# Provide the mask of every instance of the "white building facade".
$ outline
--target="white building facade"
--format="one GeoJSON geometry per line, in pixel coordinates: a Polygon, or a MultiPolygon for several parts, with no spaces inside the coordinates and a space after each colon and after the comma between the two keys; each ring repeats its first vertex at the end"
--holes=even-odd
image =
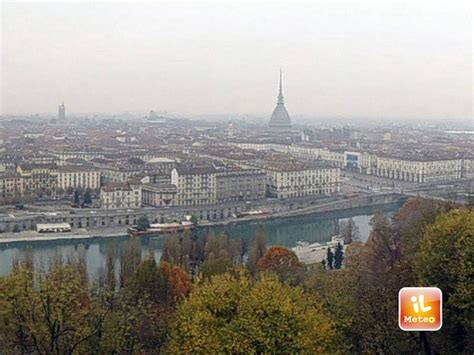
{"type": "Polygon", "coordinates": [[[171,171],[171,183],[177,187],[176,204],[180,206],[189,206],[215,204],[216,202],[216,170],[212,167],[177,167],[171,171]]]}
{"type": "Polygon", "coordinates": [[[101,208],[108,209],[133,208],[137,208],[141,207],[142,201],[142,194],[140,185],[131,184],[127,182],[112,182],[102,187],[100,194],[101,208]]]}
{"type": "Polygon", "coordinates": [[[100,189],[101,183],[101,173],[97,169],[85,167],[77,166],[60,166],[58,170],[58,188],[65,191],[70,188],[75,189],[82,189],[86,190],[88,189],[95,190],[100,189]]]}

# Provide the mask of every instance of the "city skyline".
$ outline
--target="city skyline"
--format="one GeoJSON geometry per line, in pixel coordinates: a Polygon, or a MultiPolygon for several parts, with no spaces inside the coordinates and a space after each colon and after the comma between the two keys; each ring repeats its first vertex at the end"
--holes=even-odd
{"type": "Polygon", "coordinates": [[[433,121],[450,119],[469,123],[472,118],[472,101],[469,17],[464,2],[448,8],[437,5],[392,3],[381,5],[371,2],[353,9],[344,7],[340,1],[330,5],[319,2],[313,5],[257,4],[254,9],[245,4],[117,4],[32,3],[3,3],[3,46],[1,114],[8,115],[54,114],[63,100],[71,114],[163,111],[185,116],[220,115],[246,115],[270,118],[275,102],[277,71],[282,65],[285,71],[285,94],[288,110],[298,123],[298,117],[358,117],[433,121]]]}

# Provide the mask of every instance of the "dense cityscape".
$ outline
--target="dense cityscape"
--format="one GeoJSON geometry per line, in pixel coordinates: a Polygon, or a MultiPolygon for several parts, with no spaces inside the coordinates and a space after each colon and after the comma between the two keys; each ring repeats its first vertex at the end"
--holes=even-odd
{"type": "Polygon", "coordinates": [[[309,208],[316,203],[381,195],[414,196],[429,196],[450,201],[466,203],[472,197],[474,172],[474,136],[470,131],[446,131],[434,125],[419,127],[351,127],[330,126],[317,128],[293,124],[284,104],[281,70],[276,109],[263,122],[234,119],[222,122],[163,117],[151,110],[148,116],[130,118],[68,117],[64,103],[59,106],[57,117],[3,117],[1,121],[0,192],[3,214],[0,218],[0,232],[21,232],[34,231],[37,224],[69,223],[72,228],[98,229],[123,226],[123,232],[143,215],[153,222],[180,222],[190,215],[195,216],[200,223],[222,220],[234,219],[243,213],[257,210],[263,213],[289,212],[296,208],[309,208]]]}
{"type": "Polygon", "coordinates": [[[472,113],[472,12],[461,1],[447,5],[430,2],[331,1],[317,0],[311,3],[243,3],[79,2],[29,3],[6,1],[1,3],[2,39],[0,114],[0,354],[134,354],[474,354],[474,123],[472,113]]]}

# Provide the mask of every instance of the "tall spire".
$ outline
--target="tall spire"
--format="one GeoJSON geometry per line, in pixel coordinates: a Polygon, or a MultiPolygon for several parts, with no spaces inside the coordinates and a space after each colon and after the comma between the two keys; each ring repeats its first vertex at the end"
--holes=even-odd
{"type": "Polygon", "coordinates": [[[283,90],[282,87],[282,68],[280,68],[280,73],[279,88],[279,92],[278,99],[277,103],[280,104],[284,104],[283,90]]]}
{"type": "Polygon", "coordinates": [[[280,68],[279,77],[279,89],[277,105],[273,111],[271,116],[269,126],[278,129],[282,129],[284,130],[291,129],[291,119],[286,109],[284,104],[283,87],[282,72],[282,68],[280,68]]]}

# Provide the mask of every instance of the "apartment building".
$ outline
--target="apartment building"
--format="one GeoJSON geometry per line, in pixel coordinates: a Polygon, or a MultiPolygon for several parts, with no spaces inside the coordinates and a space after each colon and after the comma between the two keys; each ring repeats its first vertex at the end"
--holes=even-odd
{"type": "Polygon", "coordinates": [[[141,207],[142,201],[142,193],[140,185],[128,182],[111,182],[101,188],[100,197],[101,204],[101,208],[108,209],[133,208],[137,208],[141,207]]]}
{"type": "Polygon", "coordinates": [[[314,162],[310,163],[297,161],[276,161],[269,161],[259,162],[258,165],[266,172],[266,183],[268,195],[279,199],[283,199],[316,195],[329,195],[339,191],[340,185],[340,169],[323,162],[314,162]]]}
{"type": "Polygon", "coordinates": [[[75,189],[87,189],[96,190],[100,189],[101,183],[101,175],[100,171],[92,167],[88,166],[59,166],[58,169],[58,188],[65,191],[70,188],[75,189]]]}
{"type": "Polygon", "coordinates": [[[212,166],[189,166],[183,165],[172,170],[171,175],[171,183],[177,187],[177,194],[176,201],[177,205],[182,206],[204,205],[216,203],[216,169],[212,166]]]}
{"type": "Polygon", "coordinates": [[[39,194],[54,195],[58,186],[58,168],[56,164],[38,164],[22,163],[17,166],[17,172],[23,180],[23,189],[24,193],[34,193],[39,194]]]}
{"type": "Polygon", "coordinates": [[[265,197],[266,187],[266,174],[264,171],[256,169],[245,169],[233,167],[216,172],[216,202],[220,203],[234,201],[248,201],[262,199],[265,197]]]}
{"type": "Polygon", "coordinates": [[[425,183],[445,181],[456,180],[461,179],[463,174],[463,159],[443,159],[420,157],[407,158],[394,156],[378,156],[377,161],[377,168],[376,172],[378,176],[393,179],[412,182],[425,183]]]}
{"type": "Polygon", "coordinates": [[[0,172],[0,200],[9,199],[22,196],[23,191],[23,181],[21,177],[18,173],[12,172],[0,172]]]}
{"type": "Polygon", "coordinates": [[[142,187],[142,204],[148,206],[158,207],[169,206],[173,206],[177,204],[176,200],[177,192],[177,187],[172,184],[143,184],[142,187]]]}

